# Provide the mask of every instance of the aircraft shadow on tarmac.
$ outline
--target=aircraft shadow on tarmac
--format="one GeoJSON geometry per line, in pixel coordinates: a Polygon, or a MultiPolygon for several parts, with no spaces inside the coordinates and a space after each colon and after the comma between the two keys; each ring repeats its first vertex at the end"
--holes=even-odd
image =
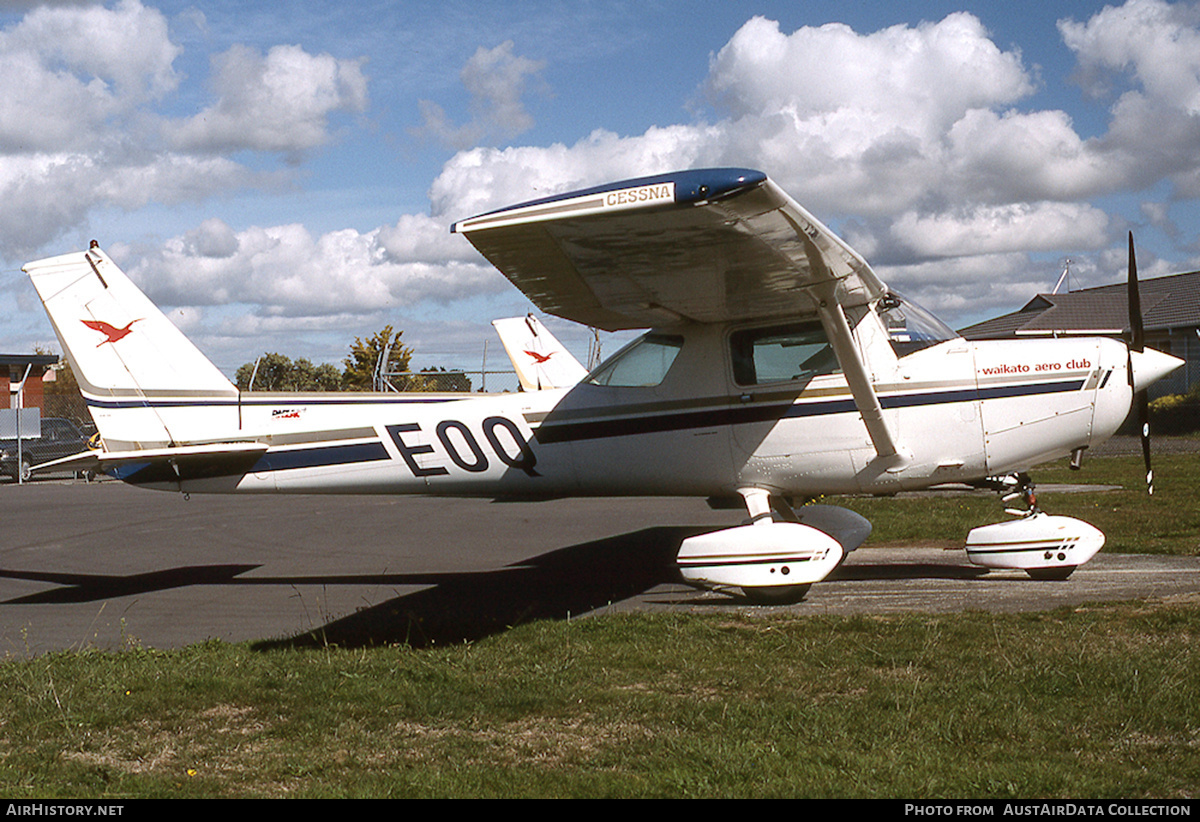
{"type": "Polygon", "coordinates": [[[256,569],[259,565],[212,565],[208,566],[188,566],[131,575],[122,575],[0,570],[0,578],[56,583],[59,587],[3,601],[0,605],[33,604],[66,604],[91,602],[197,585],[218,585],[234,583],[238,575],[256,569]]]}
{"type": "MultiPolygon", "coordinates": [[[[661,526],[559,549],[497,571],[421,576],[412,581],[437,583],[433,587],[395,598],[291,638],[257,643],[255,648],[306,647],[328,643],[349,646],[401,643],[414,647],[453,644],[480,639],[536,619],[567,619],[646,592],[662,584],[683,583],[674,560],[683,539],[711,529],[679,526],[661,526]]],[[[952,564],[906,563],[842,566],[829,578],[842,580],[925,579],[973,579],[987,573],[987,569],[952,564]]],[[[698,593],[671,596],[672,604],[717,607],[747,604],[744,599],[703,597],[698,593]]]]}
{"type": "Polygon", "coordinates": [[[681,581],[674,562],[681,540],[708,528],[662,526],[559,549],[505,568],[480,572],[290,576],[239,576],[262,566],[254,565],[187,566],[129,575],[118,575],[0,569],[0,578],[53,583],[59,587],[5,600],[0,605],[76,604],[147,594],[193,585],[254,587],[288,585],[433,586],[388,600],[289,639],[258,642],[256,648],[332,644],[352,646],[404,643],[417,647],[450,644],[482,638],[534,619],[565,619],[645,592],[661,584],[681,581]]]}
{"type": "MultiPolygon", "coordinates": [[[[662,584],[682,583],[674,558],[683,539],[710,529],[680,526],[660,526],[558,549],[504,568],[478,572],[297,576],[239,576],[260,567],[256,565],[187,566],[127,576],[0,570],[0,577],[57,583],[60,587],[8,600],[1,605],[84,603],[195,585],[237,586],[294,585],[429,585],[288,638],[257,642],[255,648],[308,647],[330,644],[351,647],[401,643],[416,647],[453,644],[476,640],[536,619],[564,619],[642,594],[662,584]]],[[[829,578],[829,582],[895,579],[970,579],[986,573],[986,569],[954,564],[914,563],[886,564],[842,565],[829,578]]],[[[683,600],[673,597],[672,603],[716,607],[745,604],[736,598],[701,597],[698,593],[683,600]]]]}
{"type": "MultiPolygon", "coordinates": [[[[412,581],[437,583],[433,587],[398,597],[291,638],[257,643],[255,648],[306,647],[329,643],[348,647],[400,643],[415,647],[455,644],[497,634],[522,623],[540,619],[565,619],[644,593],[660,585],[683,582],[674,560],[683,539],[712,529],[676,526],[659,526],[552,551],[516,565],[490,572],[420,576],[412,581]]],[[[905,563],[843,566],[828,578],[832,580],[935,579],[973,579],[987,573],[987,569],[951,564],[905,563]]],[[[703,597],[698,593],[671,597],[672,604],[717,607],[746,605],[745,599],[703,597]]]]}
{"type": "Polygon", "coordinates": [[[844,565],[838,568],[826,578],[825,582],[836,581],[853,581],[921,579],[968,580],[981,577],[989,573],[989,568],[959,564],[921,563],[869,563],[871,564],[844,565]]]}
{"type": "Polygon", "coordinates": [[[432,587],[397,597],[291,638],[257,643],[255,648],[302,647],[329,644],[356,646],[399,643],[417,647],[453,644],[481,639],[526,622],[541,619],[564,619],[643,593],[659,585],[681,581],[674,559],[683,538],[709,529],[660,526],[559,549],[495,571],[413,576],[405,578],[414,583],[437,583],[432,587]]]}

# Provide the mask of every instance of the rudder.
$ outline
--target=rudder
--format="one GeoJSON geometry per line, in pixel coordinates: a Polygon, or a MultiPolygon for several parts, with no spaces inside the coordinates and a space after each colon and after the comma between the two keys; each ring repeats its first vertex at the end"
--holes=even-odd
{"type": "Polygon", "coordinates": [[[95,244],[90,250],[29,262],[24,267],[40,297],[107,447],[111,450],[154,447],[192,439],[198,433],[178,415],[172,420],[161,412],[175,401],[208,398],[237,399],[237,389],[170,321],[95,244]]]}

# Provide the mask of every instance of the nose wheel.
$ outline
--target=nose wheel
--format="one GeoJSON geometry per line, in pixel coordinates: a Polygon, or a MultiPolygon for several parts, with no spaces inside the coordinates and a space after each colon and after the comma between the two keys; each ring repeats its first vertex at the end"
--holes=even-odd
{"type": "Polygon", "coordinates": [[[1033,481],[1026,473],[994,479],[990,484],[1001,493],[1006,512],[1019,518],[976,528],[969,533],[965,546],[969,560],[973,563],[987,568],[1024,570],[1034,580],[1065,580],[1081,565],[1090,560],[1102,547],[1105,541],[1104,534],[1090,524],[1074,518],[1047,514],[1039,508],[1033,481]],[[1007,506],[1018,501],[1024,504],[1024,508],[1007,506]]]}

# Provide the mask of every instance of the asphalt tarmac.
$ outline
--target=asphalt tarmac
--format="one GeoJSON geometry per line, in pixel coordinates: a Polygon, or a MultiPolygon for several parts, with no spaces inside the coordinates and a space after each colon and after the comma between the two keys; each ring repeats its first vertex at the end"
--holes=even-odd
{"type": "MultiPolygon", "coordinates": [[[[0,542],[0,658],[80,648],[179,647],[209,639],[301,646],[329,642],[353,646],[405,642],[419,647],[477,639],[529,620],[640,610],[710,613],[725,610],[774,612],[730,597],[693,590],[677,581],[673,560],[680,540],[690,534],[740,524],[739,511],[713,511],[696,499],[589,499],[528,503],[495,503],[484,500],[376,496],[194,496],[145,491],[114,482],[44,481],[0,486],[0,509],[5,527],[0,542]]],[[[1200,559],[1102,553],[1064,582],[1035,582],[1019,572],[988,571],[968,564],[964,551],[929,548],[861,548],[792,610],[811,614],[1041,610],[1096,601],[1200,595],[1200,559]]]]}

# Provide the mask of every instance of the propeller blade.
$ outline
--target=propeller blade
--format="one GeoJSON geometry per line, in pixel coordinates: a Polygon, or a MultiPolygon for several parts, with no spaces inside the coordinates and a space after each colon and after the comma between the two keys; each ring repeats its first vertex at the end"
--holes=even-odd
{"type": "MultiPolygon", "coordinates": [[[[1128,372],[1131,389],[1135,386],[1132,354],[1136,352],[1140,353],[1144,351],[1144,324],[1140,304],[1140,294],[1132,230],[1128,236],[1128,302],[1130,329],[1128,372]]],[[[1151,463],[1148,390],[1144,389],[1135,393],[1134,399],[1138,412],[1138,418],[1148,494],[1153,495],[1153,473],[1151,463]]]]}
{"type": "Polygon", "coordinates": [[[1130,231],[1128,237],[1128,305],[1130,324],[1130,349],[1139,352],[1144,351],[1144,326],[1140,303],[1140,291],[1138,281],[1136,259],[1132,232],[1130,231]]]}
{"type": "Polygon", "coordinates": [[[1153,495],[1153,473],[1151,465],[1150,440],[1148,401],[1148,392],[1144,390],[1137,393],[1138,412],[1141,435],[1141,441],[1144,464],[1146,472],[1146,479],[1148,495],[1153,495]]]}

